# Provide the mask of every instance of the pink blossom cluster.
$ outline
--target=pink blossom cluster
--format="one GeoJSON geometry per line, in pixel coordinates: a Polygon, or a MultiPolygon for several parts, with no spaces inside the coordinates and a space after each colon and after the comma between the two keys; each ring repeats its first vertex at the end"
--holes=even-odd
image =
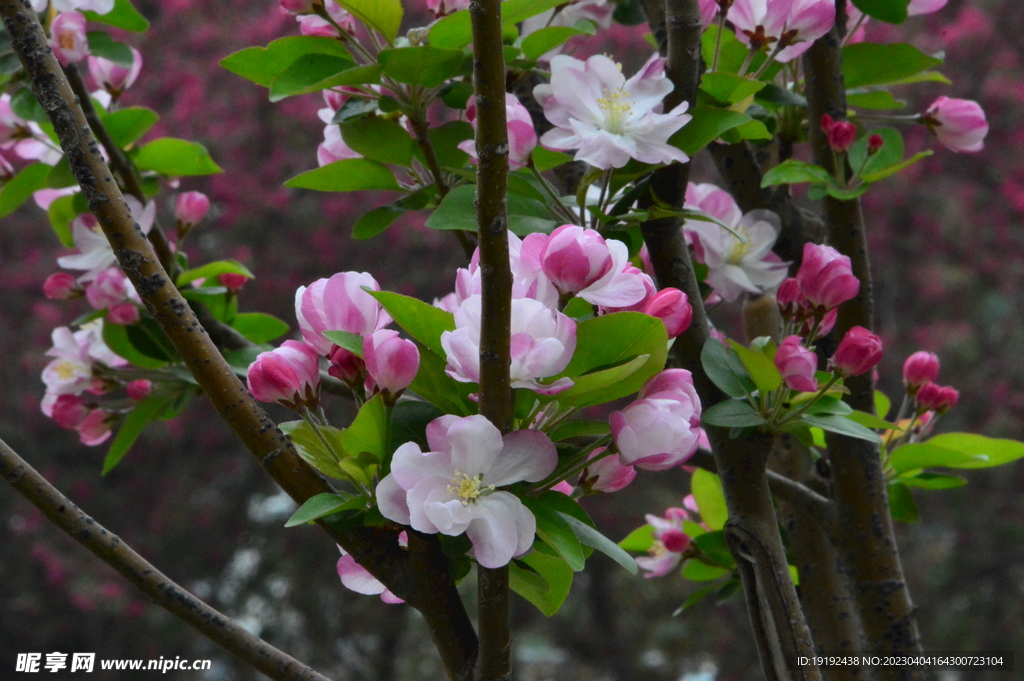
{"type": "Polygon", "coordinates": [[[693,495],[689,494],[683,500],[683,507],[673,507],[666,510],[664,516],[646,515],[646,520],[653,529],[652,534],[654,541],[648,552],[648,556],[636,558],[637,565],[645,571],[644,578],[654,578],[666,575],[679,566],[692,544],[692,539],[684,530],[683,522],[691,522],[702,525],[706,530],[706,525],[698,522],[699,508],[693,495]]]}
{"type": "Polygon", "coordinates": [[[909,356],[903,365],[903,377],[907,394],[914,399],[917,415],[921,416],[928,412],[933,412],[938,415],[942,414],[956,406],[959,399],[959,392],[951,386],[941,386],[936,383],[940,367],[939,359],[934,353],[919,351],[909,356]]]}
{"type": "Polygon", "coordinates": [[[779,63],[791,61],[809,49],[813,41],[825,35],[835,23],[835,0],[735,0],[725,16],[735,26],[737,38],[753,50],[767,49],[779,63]]]}

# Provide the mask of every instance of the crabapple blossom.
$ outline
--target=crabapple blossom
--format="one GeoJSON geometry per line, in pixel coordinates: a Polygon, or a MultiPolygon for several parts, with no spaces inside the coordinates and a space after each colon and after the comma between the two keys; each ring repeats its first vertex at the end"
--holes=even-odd
{"type": "Polygon", "coordinates": [[[86,289],[86,296],[90,304],[96,309],[105,309],[124,302],[130,298],[137,298],[134,288],[120,268],[113,266],[99,273],[86,289]]]}
{"type": "Polygon", "coordinates": [[[594,55],[584,62],[562,54],[551,59],[551,83],[535,87],[534,95],[555,127],[542,135],[541,143],[550,148],[564,150],[578,149],[574,158],[601,169],[620,168],[632,158],[654,164],[688,161],[688,157],[684,152],[668,144],[668,138],[693,118],[685,113],[689,105],[684,101],[667,113],[656,112],[665,96],[674,89],[664,72],[664,59],[654,56],[632,78],[625,79],[618,64],[604,55],[594,55]]]}
{"type": "Polygon", "coordinates": [[[328,374],[346,383],[350,386],[357,389],[364,387],[366,376],[366,365],[364,360],[354,353],[339,346],[333,346],[328,356],[329,363],[328,374]]]}
{"type": "Polygon", "coordinates": [[[644,578],[650,578],[664,576],[676,568],[682,560],[682,555],[689,547],[692,540],[683,530],[683,522],[689,519],[689,513],[683,508],[668,508],[663,518],[648,513],[645,518],[653,528],[654,543],[649,550],[649,556],[636,559],[637,565],[645,571],[644,578]]]}
{"type": "Polygon", "coordinates": [[[141,70],[142,64],[142,55],[136,48],[129,48],[133,58],[131,66],[127,67],[99,56],[91,55],[88,60],[89,71],[94,81],[115,99],[117,98],[135,82],[141,70]]]}
{"type": "Polygon", "coordinates": [[[549,237],[531,234],[524,241],[523,256],[528,263],[531,259],[535,248],[543,243],[536,258],[544,275],[565,296],[577,295],[592,304],[619,309],[639,304],[648,296],[643,273],[629,264],[627,245],[617,240],[606,240],[595,231],[570,224],[559,226],[549,237]]]}
{"type": "Polygon", "coordinates": [[[367,382],[373,384],[393,400],[413,382],[419,369],[420,357],[414,342],[400,338],[397,330],[381,329],[363,339],[363,353],[367,376],[367,382]]]}
{"type": "Polygon", "coordinates": [[[835,22],[835,11],[834,0],[737,0],[727,12],[727,19],[735,25],[737,38],[753,50],[768,49],[777,52],[775,59],[780,62],[788,62],[809,49],[811,43],[829,31],[835,22]]]}
{"type": "MultiPolygon", "coordinates": [[[[71,224],[72,237],[78,253],[58,258],[57,262],[62,268],[86,271],[79,278],[79,283],[91,282],[102,272],[116,264],[116,257],[97,220],[91,213],[83,213],[74,219],[71,224]]],[[[154,222],[156,206],[154,202],[148,202],[144,208],[135,197],[126,196],[125,201],[143,233],[148,234],[154,222]]]]}
{"type": "MultiPolygon", "coordinates": [[[[636,477],[635,467],[623,465],[617,456],[606,456],[589,464],[580,475],[579,486],[588,491],[598,493],[610,493],[621,490],[630,484],[636,477]]],[[[608,447],[600,447],[591,452],[587,459],[592,460],[601,455],[608,447]]]]}
{"type": "Polygon", "coordinates": [[[827,142],[835,153],[846,153],[856,140],[857,133],[856,126],[848,121],[835,121],[829,114],[823,114],[820,124],[821,129],[826,134],[827,142]]]}
{"type": "MultiPolygon", "coordinates": [[[[115,4],[115,0],[51,0],[51,6],[54,11],[62,13],[76,10],[91,11],[101,15],[106,14],[113,10],[115,4]]],[[[45,8],[45,2],[42,2],[43,8],[45,8]]]]}
{"type": "Polygon", "coordinates": [[[111,323],[124,326],[136,324],[139,321],[141,314],[138,306],[131,302],[122,302],[110,306],[107,310],[106,320],[111,323]]]}
{"type": "Polygon", "coordinates": [[[333,22],[315,14],[308,14],[296,16],[296,20],[300,26],[300,33],[303,35],[335,38],[341,35],[337,27],[346,33],[351,34],[355,31],[355,19],[349,12],[341,8],[335,0],[323,0],[323,6],[333,22]]]}
{"type": "Polygon", "coordinates": [[[614,412],[609,417],[612,434],[624,465],[635,465],[647,470],[659,471],[669,469],[685,461],[696,451],[700,430],[701,403],[694,389],[690,372],[677,369],[663,371],[650,379],[641,390],[637,399],[623,410],[614,412]]]}
{"type": "Polygon", "coordinates": [[[364,286],[378,292],[381,287],[369,273],[346,272],[336,274],[328,279],[319,279],[308,287],[300,287],[296,292],[295,301],[296,315],[303,338],[319,355],[328,356],[335,345],[321,334],[325,331],[344,331],[365,337],[391,323],[391,318],[382,308],[376,299],[363,290],[364,286]]]}
{"type": "MultiPolygon", "coordinates": [[[[548,237],[539,233],[530,234],[522,240],[511,232],[507,232],[513,284],[512,293],[513,298],[532,298],[542,302],[549,307],[557,307],[559,296],[558,290],[543,273],[540,261],[540,256],[548,237]]],[[[454,310],[471,296],[482,292],[482,281],[479,266],[479,249],[475,249],[468,268],[461,268],[457,271],[454,297],[454,310]]]]}
{"type": "Polygon", "coordinates": [[[939,96],[920,119],[936,136],[940,143],[955,152],[977,152],[982,150],[989,128],[984,111],[976,101],[939,96]]]}
{"type": "Polygon", "coordinates": [[[430,450],[424,453],[416,442],[407,442],[394,452],[391,471],[377,486],[376,493],[379,509],[384,517],[423,532],[455,536],[465,533],[472,543],[474,556],[481,566],[491,568],[506,565],[512,558],[529,550],[533,543],[536,524],[534,516],[515,495],[496,488],[522,481],[538,482],[553,472],[557,464],[555,447],[548,437],[539,431],[521,430],[504,435],[482,415],[459,417],[446,415],[432,421],[425,432],[430,450]]]}
{"type": "Polygon", "coordinates": [[[856,297],[860,289],[860,281],[853,275],[850,257],[841,254],[832,247],[810,243],[804,245],[802,262],[796,276],[801,292],[808,302],[819,311],[828,310],[838,307],[842,303],[856,297]]]}
{"type": "Polygon", "coordinates": [[[51,36],[49,43],[58,59],[63,66],[83,60],[89,55],[89,47],[86,32],[86,18],[80,12],[69,11],[57,15],[53,20],[50,29],[51,36]]]}
{"type": "Polygon", "coordinates": [[[43,287],[44,294],[48,299],[55,300],[65,300],[81,296],[83,292],[72,275],[64,272],[58,272],[50,275],[44,282],[43,287]]]}
{"type": "Polygon", "coordinates": [[[940,386],[932,382],[928,382],[921,386],[916,395],[916,401],[918,414],[928,411],[934,411],[938,414],[942,414],[956,406],[959,398],[959,392],[951,386],[940,386]]]}
{"type": "MultiPolygon", "coordinates": [[[[537,143],[537,136],[530,113],[526,109],[512,93],[506,93],[506,109],[507,131],[509,150],[508,160],[509,170],[513,171],[525,167],[537,143]]],[[[475,165],[477,159],[476,144],[474,139],[462,141],[457,147],[468,154],[475,165]]],[[[476,106],[475,97],[470,97],[466,111],[467,118],[476,130],[476,106]]]]}
{"type": "Polygon", "coordinates": [[[92,365],[94,361],[113,367],[124,366],[127,361],[113,353],[102,340],[102,320],[94,320],[73,333],[69,327],[57,327],[51,333],[52,347],[45,353],[54,358],[43,370],[42,378],[47,387],[47,395],[72,394],[80,394],[91,387],[93,382],[92,365]]]}
{"type": "Polygon", "coordinates": [[[863,374],[876,366],[881,359],[883,352],[882,342],[879,337],[864,327],[856,326],[847,331],[829,362],[829,366],[843,376],[855,376],[863,374]]]}
{"type": "Polygon", "coordinates": [[[685,197],[685,207],[699,210],[713,217],[730,226],[738,223],[744,215],[732,195],[716,185],[709,183],[696,184],[691,182],[687,186],[685,197]]]}
{"type": "Polygon", "coordinates": [[[723,299],[729,302],[736,300],[743,292],[758,293],[772,289],[779,285],[786,276],[788,264],[781,261],[771,251],[782,225],[775,213],[765,210],[755,210],[742,216],[732,227],[733,233],[714,223],[688,219],[683,228],[694,236],[694,247],[697,257],[708,266],[708,282],[723,299]],[[747,242],[741,241],[733,232],[743,236],[747,242]]]}
{"type": "Polygon", "coordinates": [[[210,206],[209,198],[203,193],[196,191],[182,192],[176,197],[174,209],[178,230],[189,229],[202,220],[209,210],[210,206]]]}
{"type": "Polygon", "coordinates": [[[659,318],[665,325],[669,339],[675,338],[689,328],[694,313],[685,293],[674,288],[669,287],[661,290],[647,300],[640,312],[659,318]]]}
{"type": "Polygon", "coordinates": [[[130,399],[136,401],[140,401],[149,395],[152,389],[152,382],[146,379],[138,379],[128,383],[126,386],[126,391],[130,399]]]}
{"type": "Polygon", "coordinates": [[[439,18],[457,11],[464,10],[469,8],[470,0],[427,0],[427,9],[435,18],[439,18]]]}
{"type": "Polygon", "coordinates": [[[783,340],[777,350],[774,361],[786,384],[789,388],[802,392],[812,392],[817,390],[818,386],[815,374],[817,367],[817,355],[811,350],[802,346],[800,336],[792,335],[783,340]]]}
{"type": "MultiPolygon", "coordinates": [[[[512,299],[511,320],[511,356],[510,377],[512,387],[529,389],[545,394],[555,394],[572,387],[572,379],[562,378],[550,384],[540,384],[539,379],[550,377],[562,372],[568,364],[576,347],[576,324],[572,319],[537,300],[526,298],[512,299]]],[[[441,343],[447,357],[446,373],[459,382],[479,382],[480,372],[481,295],[475,294],[465,300],[454,313],[456,330],[442,332],[441,343]]]]}
{"type": "MultiPolygon", "coordinates": [[[[591,21],[600,29],[608,29],[612,22],[612,16],[616,6],[613,0],[579,0],[566,3],[556,12],[554,8],[524,20],[520,34],[525,37],[541,29],[554,26],[567,27],[574,27],[581,20],[591,21]]],[[[540,56],[537,60],[548,62],[555,56],[566,50],[569,45],[560,45],[540,56]]],[[[703,4],[707,0],[702,0],[702,10],[703,4]]]]}
{"type": "Polygon", "coordinates": [[[808,304],[799,288],[799,284],[795,278],[789,277],[784,280],[780,285],[776,293],[776,299],[780,312],[783,317],[795,317],[802,316],[802,312],[807,308],[808,304]]]}
{"type": "MultiPolygon", "coordinates": [[[[375,578],[350,555],[339,546],[341,556],[338,560],[336,569],[343,585],[354,592],[366,595],[375,595],[379,594],[382,601],[391,604],[403,603],[404,601],[396,596],[375,578]]],[[[403,530],[399,535],[399,545],[404,548],[408,546],[408,534],[403,530]]]]}
{"type": "Polygon", "coordinates": [[[287,340],[277,349],[259,354],[254,362],[248,367],[248,389],[256,399],[263,402],[277,402],[291,409],[315,407],[318,402],[320,388],[319,357],[314,349],[299,341],[287,340]]]}
{"type": "Polygon", "coordinates": [[[940,363],[937,354],[924,351],[919,351],[909,356],[903,366],[903,380],[909,394],[914,395],[921,386],[936,380],[940,369],[940,363]]]}

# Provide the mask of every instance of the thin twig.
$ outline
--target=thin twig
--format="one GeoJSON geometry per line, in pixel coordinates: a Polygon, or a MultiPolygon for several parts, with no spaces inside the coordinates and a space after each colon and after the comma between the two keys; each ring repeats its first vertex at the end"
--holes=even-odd
{"type": "Polygon", "coordinates": [[[110,532],[80,509],[42,476],[2,440],[0,440],[0,475],[58,527],[114,569],[153,600],[158,605],[267,676],[278,681],[329,681],[326,677],[257,637],[174,582],[139,555],[118,536],[110,532]]]}

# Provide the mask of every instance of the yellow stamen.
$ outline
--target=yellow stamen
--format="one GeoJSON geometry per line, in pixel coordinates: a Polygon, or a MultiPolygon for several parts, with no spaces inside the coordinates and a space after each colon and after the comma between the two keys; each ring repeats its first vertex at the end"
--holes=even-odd
{"type": "Polygon", "coordinates": [[[632,99],[630,94],[620,89],[613,91],[606,88],[602,96],[597,101],[599,106],[606,114],[606,129],[610,132],[621,135],[624,131],[624,124],[632,109],[632,99]]]}
{"type": "Polygon", "coordinates": [[[494,485],[482,486],[482,474],[477,475],[472,477],[455,469],[455,474],[452,480],[452,484],[447,487],[447,491],[451,494],[459,498],[463,506],[468,506],[468,504],[479,496],[495,489],[494,485]]]}

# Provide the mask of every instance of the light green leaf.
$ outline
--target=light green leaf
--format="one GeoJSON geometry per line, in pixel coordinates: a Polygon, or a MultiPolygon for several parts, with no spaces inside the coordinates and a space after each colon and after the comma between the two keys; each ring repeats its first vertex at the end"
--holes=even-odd
{"type": "Polygon", "coordinates": [[[464,416],[476,414],[476,404],[467,398],[472,393],[478,391],[477,383],[464,383],[453,380],[445,371],[446,362],[442,357],[427,349],[420,349],[420,369],[409,389],[446,413],[464,416]]]}
{"type": "Polygon", "coordinates": [[[266,343],[281,337],[289,332],[290,328],[286,322],[269,314],[254,312],[252,313],[242,313],[235,315],[231,322],[232,327],[250,341],[257,344],[266,343]]]}
{"type": "Polygon", "coordinates": [[[610,430],[610,426],[607,420],[580,420],[572,420],[561,423],[548,433],[551,440],[557,442],[580,436],[598,437],[609,434],[610,430]]]}
{"type": "Polygon", "coordinates": [[[722,530],[728,518],[728,512],[720,478],[716,474],[698,468],[694,473],[691,480],[691,489],[700,512],[701,518],[711,530],[722,530]]]}
{"type": "Polygon", "coordinates": [[[101,15],[91,11],[84,11],[83,13],[88,21],[102,23],[133,32],[145,32],[149,27],[149,21],[138,12],[129,0],[115,0],[113,9],[108,13],[101,15]]]}
{"type": "Polygon", "coordinates": [[[137,141],[159,120],[159,115],[153,110],[142,107],[128,107],[114,112],[100,115],[101,120],[117,146],[125,148],[137,141]]]}
{"type": "Polygon", "coordinates": [[[46,188],[49,174],[51,170],[50,166],[40,163],[35,163],[25,167],[12,178],[5,183],[0,191],[0,219],[12,213],[31,197],[35,191],[46,188]]]}
{"type": "Polygon", "coordinates": [[[876,390],[874,394],[874,402],[875,412],[878,417],[884,419],[887,415],[891,407],[891,402],[887,396],[880,391],[876,390]]]}
{"type": "Polygon", "coordinates": [[[654,543],[654,527],[649,524],[645,524],[632,532],[619,542],[619,546],[625,550],[635,552],[646,552],[654,543]]]}
{"type": "Polygon", "coordinates": [[[177,177],[216,174],[224,172],[213,160],[204,146],[198,143],[170,137],[155,140],[144,145],[135,158],[135,164],[138,169],[144,171],[154,171],[167,176],[177,177]]]}
{"type": "Polygon", "coordinates": [[[760,393],[764,395],[776,389],[782,385],[782,376],[772,360],[762,352],[752,350],[730,339],[729,344],[737,354],[760,393]]]}
{"type": "Polygon", "coordinates": [[[821,182],[828,183],[834,180],[832,176],[822,167],[794,159],[788,159],[766,172],[762,179],[761,188],[779,184],[789,184],[809,182],[821,182]]]}
{"type": "MultiPolygon", "coordinates": [[[[469,10],[461,10],[436,21],[431,27],[429,34],[429,43],[433,46],[452,49],[460,49],[472,42],[472,33],[469,10]]],[[[503,26],[508,27],[562,4],[565,0],[507,0],[500,6],[503,26]]],[[[364,0],[371,3],[376,0],[364,0]]]]}
{"type": "Polygon", "coordinates": [[[401,0],[338,0],[339,5],[353,14],[365,24],[383,34],[390,44],[398,35],[403,16],[403,10],[401,0]]]}
{"type": "Polygon", "coordinates": [[[138,367],[150,369],[160,368],[167,365],[169,360],[165,353],[155,343],[139,326],[126,326],[105,322],[103,326],[103,339],[107,346],[118,355],[122,357],[138,367]]]}
{"type": "Polygon", "coordinates": [[[853,89],[866,86],[890,84],[926,71],[942,63],[942,59],[927,55],[912,45],[899,43],[877,44],[864,42],[845,46],[842,50],[842,68],[845,86],[849,89],[853,89]]]}
{"type": "Polygon", "coordinates": [[[172,394],[156,393],[150,395],[138,402],[122,423],[106,455],[103,465],[102,475],[105,475],[119,463],[148,425],[170,407],[175,400],[176,396],[172,394]]]}
{"type": "Polygon", "coordinates": [[[128,45],[114,40],[106,31],[87,31],[87,38],[89,51],[92,55],[106,59],[124,68],[129,68],[133,65],[134,57],[128,45]]]}
{"type": "Polygon", "coordinates": [[[903,100],[896,100],[891,93],[885,90],[879,90],[877,91],[847,93],[847,105],[855,107],[876,110],[896,110],[904,108],[907,103],[903,100]]]}
{"type": "Polygon", "coordinates": [[[357,356],[363,359],[363,337],[357,334],[343,331],[323,331],[323,335],[329,340],[340,347],[348,350],[357,356]]]}
{"type": "Polygon", "coordinates": [[[356,501],[361,507],[366,501],[360,497],[353,498],[331,493],[321,493],[307,499],[291,516],[286,522],[284,528],[292,527],[304,524],[345,509],[350,506],[351,502],[356,501]]]}
{"type": "Polygon", "coordinates": [[[899,429],[897,425],[884,420],[862,411],[855,410],[851,413],[845,415],[848,419],[868,428],[886,430],[899,429]]]}
{"type": "Polygon", "coordinates": [[[63,196],[53,201],[47,211],[50,222],[62,245],[68,248],[74,248],[74,242],[69,223],[80,214],[74,206],[74,196],[63,196]]]}
{"type": "Polygon", "coordinates": [[[987,463],[987,456],[982,453],[975,453],[965,452],[958,449],[941,446],[934,442],[935,438],[926,442],[906,444],[897,448],[890,456],[890,464],[897,473],[939,466],[943,467],[962,468],[967,464],[974,462],[987,463]]]}
{"type": "Polygon", "coordinates": [[[689,155],[693,156],[702,149],[727,131],[752,121],[751,117],[744,113],[713,107],[699,105],[690,110],[693,118],[669,139],[669,144],[682,150],[689,155]]]}
{"type": "Polygon", "coordinates": [[[933,155],[934,151],[929,149],[917,153],[913,156],[901,162],[872,173],[861,175],[864,181],[869,183],[878,181],[894,174],[909,166],[914,164],[922,159],[933,155]]]}
{"type": "Polygon", "coordinates": [[[967,480],[959,476],[922,472],[915,476],[901,479],[900,482],[910,487],[914,487],[926,489],[949,489],[963,486],[967,484],[967,480]]]}
{"type": "Polygon", "coordinates": [[[735,567],[735,561],[724,539],[724,533],[721,529],[709,532],[705,532],[692,538],[693,542],[710,562],[729,569],[735,567]]]}
{"type": "Polygon", "coordinates": [[[765,82],[729,73],[719,72],[707,72],[701,78],[700,89],[718,101],[727,104],[734,104],[743,100],[758,92],[766,86],[765,82]]]}
{"type": "Polygon", "coordinates": [[[330,426],[320,426],[320,433],[330,446],[325,444],[307,422],[299,420],[278,424],[282,431],[290,437],[300,457],[317,470],[326,475],[338,479],[347,479],[351,475],[365,484],[369,483],[369,476],[356,466],[342,467],[341,462],[345,457],[345,451],[341,439],[341,430],[330,426]]]}
{"type": "Polygon", "coordinates": [[[386,435],[386,408],[383,401],[383,395],[378,394],[362,406],[352,424],[347,428],[341,431],[340,439],[345,452],[349,457],[358,457],[365,452],[381,463],[384,459],[386,435]]]}
{"type": "Polygon", "coordinates": [[[313,54],[321,54],[350,59],[350,55],[341,42],[332,38],[317,36],[291,36],[273,41],[265,47],[250,47],[223,58],[219,63],[222,67],[240,76],[265,87],[269,88],[277,77],[304,55],[313,54]]]}
{"type": "MultiPolygon", "coordinates": [[[[476,184],[464,184],[455,188],[446,195],[437,208],[426,221],[426,226],[432,229],[448,231],[459,230],[476,232],[477,228],[474,205],[476,194],[476,184]]],[[[540,220],[555,226],[549,210],[542,202],[510,192],[507,199],[507,209],[509,221],[509,230],[517,234],[525,235],[535,231],[528,228],[532,220],[540,220]]]]}
{"type": "Polygon", "coordinates": [[[713,383],[731,397],[737,398],[744,397],[748,394],[753,393],[756,388],[745,367],[732,349],[714,338],[709,338],[705,343],[701,352],[701,361],[703,369],[713,383]]]}
{"type": "Polygon", "coordinates": [[[928,444],[956,450],[974,457],[955,467],[960,468],[984,468],[998,466],[1016,461],[1024,457],[1024,443],[1015,440],[992,438],[972,433],[944,433],[928,440],[928,444]]]}
{"type": "Polygon", "coordinates": [[[405,330],[418,342],[438,355],[444,357],[445,353],[440,341],[441,334],[445,331],[455,331],[455,322],[452,313],[430,305],[416,298],[386,291],[372,291],[366,291],[379,301],[399,326],[405,330]]]}
{"type": "Polygon", "coordinates": [[[603,553],[612,559],[632,574],[637,574],[638,567],[634,558],[621,548],[594,528],[569,514],[558,512],[559,516],[569,525],[581,543],[603,553]]]}
{"type": "Polygon", "coordinates": [[[590,406],[607,402],[602,395],[608,393],[607,388],[620,383],[639,370],[648,363],[649,355],[644,354],[618,366],[584,375],[574,378],[574,385],[570,388],[555,396],[562,405],[579,407],[590,406]]]}
{"type": "Polygon", "coordinates": [[[881,437],[872,430],[863,426],[844,416],[834,415],[815,415],[803,414],[802,421],[827,431],[875,443],[881,443],[881,437]]]}
{"type": "Polygon", "coordinates": [[[569,593],[574,573],[562,558],[548,555],[536,550],[512,561],[509,567],[509,576],[510,588],[535,606],[544,614],[549,617],[557,613],[569,593]]]}
{"type": "Polygon", "coordinates": [[[535,60],[577,35],[594,35],[594,30],[592,22],[587,30],[575,27],[563,26],[550,26],[539,29],[528,35],[523,39],[520,47],[526,59],[535,60]]]}
{"type": "Polygon", "coordinates": [[[187,285],[194,281],[201,279],[209,279],[209,284],[216,285],[216,278],[222,274],[240,274],[249,278],[254,278],[254,274],[238,261],[232,260],[222,260],[209,263],[202,266],[185,271],[178,276],[176,284],[179,288],[187,285]]]}
{"type": "Polygon", "coordinates": [[[710,581],[715,580],[730,574],[731,570],[724,568],[709,565],[697,559],[692,559],[687,561],[683,568],[682,573],[683,577],[692,581],[710,581]]]}
{"type": "Polygon", "coordinates": [[[541,172],[560,166],[573,160],[573,156],[562,152],[547,149],[537,145],[532,154],[532,159],[537,170],[541,172]]]}
{"type": "Polygon", "coordinates": [[[396,190],[400,188],[392,172],[380,163],[366,159],[343,159],[313,170],[302,173],[285,182],[285,186],[289,187],[331,192],[342,192],[377,189],[388,190],[396,190]]]}
{"type": "Polygon", "coordinates": [[[888,498],[890,509],[890,513],[893,520],[908,523],[916,523],[920,522],[920,512],[909,488],[903,482],[895,482],[888,485],[888,498]]]}

